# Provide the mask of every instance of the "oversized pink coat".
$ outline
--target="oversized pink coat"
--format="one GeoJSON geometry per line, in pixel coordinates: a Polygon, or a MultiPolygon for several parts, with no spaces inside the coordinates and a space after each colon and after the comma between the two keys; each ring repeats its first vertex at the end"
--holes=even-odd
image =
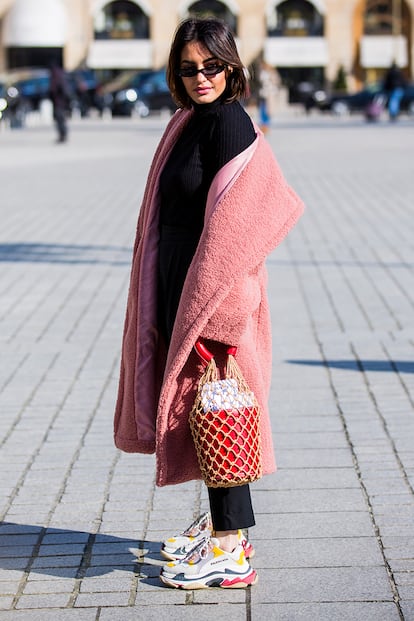
{"type": "Polygon", "coordinates": [[[214,179],[207,198],[204,228],[184,285],[168,352],[163,348],[157,327],[157,264],[158,260],[159,176],[175,142],[192,113],[181,110],[175,113],[168,125],[153,159],[138,220],[124,330],[118,397],[115,414],[114,433],[116,446],[126,452],[156,453],[157,485],[176,484],[201,477],[188,422],[188,418],[201,372],[200,361],[192,346],[199,337],[238,346],[237,360],[262,409],[261,425],[263,473],[270,473],[276,469],[267,402],[271,376],[271,326],[266,291],[267,275],[265,265],[266,257],[282,240],[301,215],[304,204],[286,182],[267,142],[259,130],[253,144],[223,167],[214,179]]]}

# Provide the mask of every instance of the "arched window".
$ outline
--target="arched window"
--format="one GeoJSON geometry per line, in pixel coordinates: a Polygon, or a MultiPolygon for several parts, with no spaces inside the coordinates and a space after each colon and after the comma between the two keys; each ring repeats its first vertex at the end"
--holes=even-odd
{"type": "Polygon", "coordinates": [[[371,35],[383,35],[400,34],[407,31],[407,10],[405,4],[402,0],[367,0],[364,17],[364,34],[371,35]]]}
{"type": "Polygon", "coordinates": [[[189,16],[202,17],[214,16],[223,20],[230,28],[235,35],[237,35],[237,18],[225,4],[216,0],[200,0],[189,6],[188,11],[189,16]]]}
{"type": "Polygon", "coordinates": [[[367,0],[364,17],[364,33],[370,35],[392,34],[393,30],[392,21],[393,23],[392,0],[367,0]]]}
{"type": "Polygon", "coordinates": [[[409,40],[410,30],[410,14],[406,3],[402,0],[367,0],[364,15],[364,34],[369,35],[405,35],[409,40]]]}
{"type": "Polygon", "coordinates": [[[306,0],[287,0],[277,5],[268,19],[268,36],[284,36],[291,37],[296,36],[300,37],[307,36],[323,36],[323,18],[319,12],[312,3],[306,0]]]}
{"type": "Polygon", "coordinates": [[[96,14],[94,22],[94,33],[95,39],[149,39],[149,20],[146,14],[142,11],[138,5],[131,1],[125,0],[117,0],[107,4],[96,14]]]}

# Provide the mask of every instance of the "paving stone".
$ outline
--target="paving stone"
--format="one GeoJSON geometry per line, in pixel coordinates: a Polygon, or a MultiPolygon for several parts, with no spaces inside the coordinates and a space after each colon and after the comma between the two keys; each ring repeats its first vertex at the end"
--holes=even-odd
{"type": "Polygon", "coordinates": [[[68,594],[53,593],[49,593],[45,595],[41,594],[25,595],[21,596],[16,606],[17,609],[28,609],[51,608],[63,608],[67,605],[69,598],[68,594]]]}
{"type": "Polygon", "coordinates": [[[27,547],[29,546],[5,546],[0,548],[0,558],[16,557],[31,558],[34,547],[33,546],[27,547]]]}
{"type": "Polygon", "coordinates": [[[279,513],[296,513],[302,511],[306,513],[329,511],[354,511],[363,510],[364,506],[364,500],[360,489],[324,489],[300,490],[290,489],[290,490],[255,492],[255,506],[258,512],[265,513],[267,512],[272,513],[277,506],[279,513]]]}
{"type": "Polygon", "coordinates": [[[251,531],[253,540],[262,539],[267,540],[271,539],[333,537],[370,537],[375,533],[372,523],[367,514],[362,512],[347,512],[345,521],[343,512],[317,512],[310,514],[304,512],[298,513],[274,513],[269,519],[269,514],[261,514],[257,512],[256,526],[251,531]]]}
{"type": "Polygon", "coordinates": [[[321,468],[353,467],[352,458],[347,448],[334,450],[330,448],[315,449],[311,448],[307,449],[284,449],[277,452],[277,460],[278,466],[281,470],[285,468],[321,468]]]}
{"type": "Polygon", "coordinates": [[[5,595],[1,594],[0,597],[0,610],[4,609],[6,610],[11,608],[13,603],[14,598],[14,594],[10,595],[5,595]]]}
{"type": "MultiPolygon", "coordinates": [[[[160,588],[156,590],[149,591],[140,583],[139,587],[136,594],[135,602],[135,606],[139,607],[144,606],[150,610],[154,607],[157,607],[161,605],[172,607],[177,604],[185,604],[187,601],[189,596],[185,591],[177,589],[160,588]]],[[[192,594],[190,599],[193,599],[192,594]]]]}
{"type": "Polygon", "coordinates": [[[404,558],[400,560],[389,559],[389,564],[392,572],[397,572],[401,571],[404,572],[414,572],[414,558],[406,559],[408,558],[404,558]]]}
{"type": "Polygon", "coordinates": [[[2,596],[9,595],[14,595],[17,590],[19,586],[20,581],[18,580],[1,580],[0,583],[0,593],[2,596]]]}
{"type": "MultiPolygon", "coordinates": [[[[193,621],[194,617],[194,607],[189,605],[168,604],[164,606],[153,606],[143,607],[146,621],[193,621]]],[[[246,617],[245,604],[228,604],[221,607],[216,604],[197,605],[197,618],[203,621],[209,621],[213,618],[218,621],[224,621],[230,617],[236,621],[245,621],[246,617]]],[[[100,617],[100,621],[136,621],[136,610],[132,609],[102,609],[100,617]]]]}
{"type": "Polygon", "coordinates": [[[71,579],[75,579],[79,571],[78,565],[73,567],[61,567],[43,568],[31,569],[29,577],[30,580],[39,581],[50,580],[71,579]]]}
{"type": "Polygon", "coordinates": [[[37,557],[33,562],[32,567],[34,571],[41,570],[46,568],[75,567],[79,567],[82,560],[82,556],[78,555],[69,555],[61,556],[58,555],[54,556],[37,557]]]}
{"type": "Polygon", "coordinates": [[[80,585],[80,593],[87,593],[112,592],[130,591],[132,585],[128,581],[122,578],[113,578],[110,576],[101,576],[98,578],[83,578],[80,585]]]}
{"type": "Polygon", "coordinates": [[[402,601],[410,601],[408,600],[414,601],[414,584],[409,584],[411,585],[399,585],[398,588],[398,592],[400,596],[402,601]]]}
{"type": "Polygon", "coordinates": [[[401,607],[403,615],[405,620],[410,621],[413,617],[414,619],[414,600],[409,600],[411,601],[407,601],[401,602],[401,607]]]}
{"type": "Polygon", "coordinates": [[[43,608],[38,610],[32,609],[26,611],[18,610],[13,610],[0,612],[0,621],[96,621],[97,609],[90,608],[81,610],[77,609],[47,608],[43,608]]]}
{"type": "Polygon", "coordinates": [[[103,606],[107,607],[118,606],[128,606],[129,597],[129,593],[123,591],[112,593],[108,592],[104,593],[83,593],[79,594],[76,600],[75,604],[75,608],[98,607],[103,606]]]}
{"type": "Polygon", "coordinates": [[[412,571],[406,571],[400,572],[394,571],[393,574],[397,585],[405,586],[406,585],[414,586],[414,570],[412,571]]]}
{"type": "Polygon", "coordinates": [[[261,603],[305,602],[310,600],[314,602],[375,601],[392,601],[393,595],[388,580],[385,568],[375,567],[363,568],[357,567],[343,568],[305,568],[276,570],[262,569],[260,573],[259,581],[252,593],[252,604],[261,603]]]}
{"type": "Polygon", "coordinates": [[[233,589],[235,590],[227,589],[225,590],[216,588],[217,589],[198,590],[193,592],[193,601],[195,604],[214,603],[224,603],[222,604],[239,603],[246,604],[247,600],[249,599],[250,591],[242,589],[233,589]]]}
{"type": "Polygon", "coordinates": [[[309,539],[263,540],[253,540],[256,556],[254,560],[255,569],[264,568],[325,567],[379,566],[385,564],[377,541],[375,537],[358,538],[354,537],[344,538],[337,538],[333,537],[326,539],[321,538],[309,539]]]}
{"type": "Polygon", "coordinates": [[[99,576],[103,576],[120,577],[124,579],[130,580],[132,575],[133,567],[132,563],[128,563],[127,565],[115,567],[111,565],[107,566],[100,566],[88,567],[86,570],[85,575],[88,579],[90,577],[94,578],[99,576]]]}
{"type": "Polygon", "coordinates": [[[46,594],[51,593],[51,594],[66,593],[72,593],[76,582],[70,578],[64,580],[60,580],[56,579],[52,580],[33,580],[29,579],[25,585],[24,590],[24,595],[46,594]]]}
{"type": "Polygon", "coordinates": [[[74,544],[70,543],[68,544],[61,544],[63,545],[55,544],[41,545],[38,552],[38,556],[41,557],[71,556],[83,553],[85,548],[85,544],[74,544]]]}
{"type": "Polygon", "coordinates": [[[360,484],[353,468],[332,468],[327,469],[317,468],[304,468],[280,469],[277,475],[273,477],[264,477],[254,485],[256,491],[272,489],[276,491],[283,490],[303,489],[304,490],[319,489],[352,488],[360,488],[360,484]]]}
{"type": "Polygon", "coordinates": [[[370,603],[360,602],[354,603],[342,602],[340,603],[307,603],[293,604],[289,603],[281,604],[276,603],[266,604],[258,604],[254,606],[252,614],[252,621],[260,621],[262,618],[270,621],[307,621],[311,619],[318,619],[318,621],[357,621],[401,621],[396,606],[392,603],[384,603],[380,602],[370,603]]]}

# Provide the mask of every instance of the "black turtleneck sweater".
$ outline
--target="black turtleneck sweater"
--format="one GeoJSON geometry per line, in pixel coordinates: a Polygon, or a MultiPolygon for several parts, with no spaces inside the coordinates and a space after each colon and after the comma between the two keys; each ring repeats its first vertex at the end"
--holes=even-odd
{"type": "Polygon", "coordinates": [[[219,169],[253,142],[256,135],[250,118],[238,102],[224,104],[219,100],[210,104],[195,105],[193,114],[173,148],[160,176],[160,192],[161,196],[158,289],[159,300],[158,307],[159,326],[167,345],[170,341],[183,285],[203,228],[204,216],[207,196],[212,180],[219,169]]]}
{"type": "Polygon", "coordinates": [[[213,178],[219,169],[251,144],[256,136],[251,119],[237,100],[227,105],[218,100],[210,104],[194,104],[194,114],[178,139],[162,172],[160,180],[161,203],[160,224],[185,229],[194,233],[198,238],[202,231],[207,194],[213,178]]]}

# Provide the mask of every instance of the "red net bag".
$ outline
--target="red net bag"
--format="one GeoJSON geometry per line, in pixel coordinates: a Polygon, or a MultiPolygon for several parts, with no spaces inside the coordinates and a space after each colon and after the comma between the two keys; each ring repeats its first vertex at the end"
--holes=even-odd
{"type": "Polygon", "coordinates": [[[197,351],[207,365],[199,383],[194,405],[190,413],[189,422],[203,479],[208,487],[229,487],[249,483],[260,478],[262,474],[261,463],[260,420],[260,411],[258,403],[253,393],[249,388],[234,357],[237,350],[233,347],[228,349],[228,355],[224,378],[220,379],[217,366],[212,355],[199,341],[196,345],[197,351]]]}

